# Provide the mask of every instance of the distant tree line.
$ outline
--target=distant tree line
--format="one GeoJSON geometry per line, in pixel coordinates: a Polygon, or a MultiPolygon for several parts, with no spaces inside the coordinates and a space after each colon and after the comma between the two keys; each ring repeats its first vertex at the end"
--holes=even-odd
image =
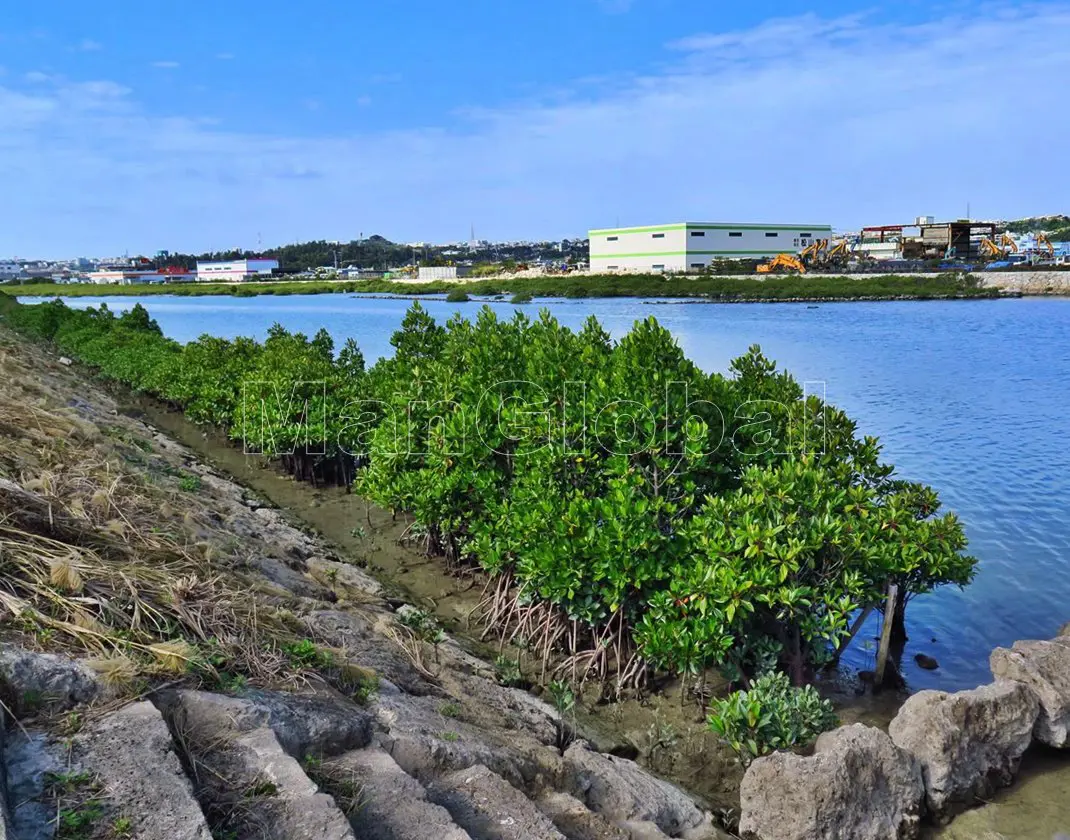
{"type": "Polygon", "coordinates": [[[1033,217],[1007,222],[1005,228],[1007,232],[1021,234],[1039,232],[1045,232],[1053,241],[1063,241],[1070,240],[1070,216],[1064,215],[1054,215],[1042,217],[1033,217]]]}
{"type": "Polygon", "coordinates": [[[341,243],[319,240],[256,251],[238,249],[197,254],[169,253],[159,262],[169,265],[182,265],[192,270],[198,261],[226,261],[260,257],[278,259],[282,274],[296,274],[317,267],[360,268],[383,270],[416,262],[421,265],[438,266],[460,261],[491,262],[513,261],[517,263],[532,262],[544,259],[574,263],[587,260],[588,254],[587,240],[570,240],[563,252],[558,242],[521,246],[490,245],[479,249],[461,249],[457,254],[448,246],[415,247],[390,241],[378,234],[364,239],[341,243]]]}

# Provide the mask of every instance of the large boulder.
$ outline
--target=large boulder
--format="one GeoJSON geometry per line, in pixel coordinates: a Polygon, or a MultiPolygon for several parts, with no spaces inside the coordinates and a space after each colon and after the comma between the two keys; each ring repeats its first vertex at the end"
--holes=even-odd
{"type": "Polygon", "coordinates": [[[746,771],[741,787],[740,834],[749,840],[809,840],[813,838],[839,838],[843,840],[903,840],[919,837],[925,794],[919,763],[879,729],[856,723],[822,735],[810,758],[783,751],[755,760],[746,771]]]}
{"type": "Polygon", "coordinates": [[[951,694],[939,691],[922,691],[907,700],[889,727],[889,733],[896,745],[912,753],[921,763],[925,785],[927,806],[940,823],[1012,782],[1017,773],[1022,755],[1031,743],[1033,729],[1039,713],[1039,703],[1035,694],[1024,684],[1012,681],[998,681],[975,689],[951,694]]]}
{"type": "Polygon", "coordinates": [[[190,781],[184,774],[167,727],[159,711],[148,700],[129,705],[95,721],[75,738],[75,755],[103,786],[129,822],[132,836],[173,840],[211,840],[211,834],[193,793],[190,781]]]}
{"type": "Polygon", "coordinates": [[[369,712],[342,697],[332,694],[292,694],[281,692],[250,690],[241,698],[199,691],[180,690],[161,692],[157,697],[157,702],[166,717],[179,723],[180,728],[191,728],[203,733],[247,732],[265,725],[272,729],[279,743],[288,754],[300,760],[309,755],[320,757],[333,755],[369,745],[372,735],[374,718],[369,712]]]}
{"type": "Polygon", "coordinates": [[[591,810],[618,824],[649,822],[666,834],[677,836],[689,831],[695,836],[714,837],[715,833],[709,815],[700,810],[690,798],[676,787],[647,773],[631,760],[603,754],[591,750],[586,742],[578,741],[569,747],[564,756],[565,772],[572,794],[591,810]]]}
{"type": "Polygon", "coordinates": [[[1035,739],[1050,746],[1061,748],[1070,746],[1070,637],[1062,636],[1052,641],[1018,641],[1010,648],[996,648],[990,656],[990,665],[993,675],[998,679],[1014,680],[1025,684],[1039,697],[1040,711],[1034,730],[1035,739]]]}
{"type": "Polygon", "coordinates": [[[68,658],[52,654],[41,653],[4,645],[0,650],[0,684],[16,714],[29,714],[44,710],[53,712],[66,710],[77,705],[94,701],[102,694],[102,687],[99,679],[93,671],[81,664],[68,658]]]}

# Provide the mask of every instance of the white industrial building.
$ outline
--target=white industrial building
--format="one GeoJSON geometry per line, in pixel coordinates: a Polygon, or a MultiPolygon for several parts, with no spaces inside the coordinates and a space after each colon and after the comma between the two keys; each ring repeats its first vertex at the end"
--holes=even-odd
{"type": "Polygon", "coordinates": [[[237,282],[268,277],[279,267],[278,261],[274,259],[255,258],[223,262],[197,262],[197,281],[206,282],[237,282]]]}
{"type": "Polygon", "coordinates": [[[798,253],[816,239],[830,238],[832,230],[830,225],[787,225],[777,224],[681,222],[654,226],[590,230],[589,234],[590,270],[594,273],[619,270],[681,272],[702,270],[716,259],[750,259],[771,257],[781,253],[798,253]]]}
{"type": "Polygon", "coordinates": [[[452,281],[469,276],[471,272],[470,266],[462,265],[458,266],[419,266],[417,280],[426,282],[437,281],[452,281]]]}

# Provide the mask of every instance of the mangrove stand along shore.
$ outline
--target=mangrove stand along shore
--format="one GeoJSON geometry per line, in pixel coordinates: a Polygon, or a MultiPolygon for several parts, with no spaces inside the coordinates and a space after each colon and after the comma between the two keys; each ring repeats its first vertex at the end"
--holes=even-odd
{"type": "MultiPolygon", "coordinates": [[[[311,339],[275,326],[265,342],[206,338],[183,347],[164,338],[143,308],[118,317],[107,310],[72,310],[56,302],[38,306],[8,305],[4,317],[14,326],[97,368],[101,374],[181,407],[192,421],[218,426],[249,451],[292,453],[291,466],[301,476],[355,468],[354,488],[386,509],[407,512],[415,519],[408,535],[452,569],[479,568],[490,577],[481,616],[502,639],[521,644],[540,662],[546,681],[575,686],[590,683],[612,698],[642,690],[658,675],[678,676],[689,687],[684,695],[705,703],[705,675],[714,668],[743,690],[713,703],[711,726],[741,754],[752,755],[807,741],[834,721],[828,706],[805,684],[852,642],[857,613],[880,607],[893,584],[908,600],[941,584],[968,584],[975,561],[964,554],[965,536],[954,514],[941,515],[934,490],[896,478],[873,438],[858,438],[852,421],[833,407],[803,396],[797,383],[754,349],[733,363],[731,377],[701,373],[653,318],[640,322],[616,344],[593,319],[574,334],[543,312],[535,321],[520,313],[504,322],[484,307],[473,323],[457,318],[440,326],[414,305],[392,340],[396,354],[368,369],[352,340],[337,352],[324,330],[311,339]],[[754,716],[754,704],[766,704],[775,714],[754,716]],[[584,382],[579,401],[568,389],[584,382]]],[[[904,611],[896,612],[897,631],[905,632],[904,611]]]]}
{"type": "Polygon", "coordinates": [[[222,295],[239,296],[350,293],[380,294],[407,297],[452,293],[462,302],[465,295],[496,296],[525,303],[531,297],[572,298],[641,297],[693,299],[710,302],[781,302],[859,300],[985,299],[1021,295],[1020,291],[1003,292],[999,286],[984,282],[979,275],[948,273],[923,275],[791,275],[745,276],[630,274],[498,278],[458,282],[326,281],[319,280],[232,284],[202,283],[117,286],[38,284],[0,285],[0,292],[15,296],[33,297],[126,296],[166,295],[187,296],[222,295]]]}

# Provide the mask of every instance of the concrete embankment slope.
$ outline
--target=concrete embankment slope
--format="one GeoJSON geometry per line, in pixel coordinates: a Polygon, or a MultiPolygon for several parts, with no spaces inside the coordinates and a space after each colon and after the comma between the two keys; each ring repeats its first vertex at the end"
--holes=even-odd
{"type": "Polygon", "coordinates": [[[121,405],[79,368],[0,329],[0,695],[5,711],[0,733],[0,839],[49,840],[54,837],[207,840],[320,840],[626,840],[630,838],[713,840],[724,836],[691,797],[628,760],[597,752],[539,698],[497,682],[495,669],[447,636],[428,642],[404,622],[406,606],[382,597],[380,585],[332,548],[156,430],[122,413],[121,405]]]}
{"type": "Polygon", "coordinates": [[[1027,295],[1070,295],[1070,271],[994,272],[979,272],[976,276],[982,279],[986,286],[1003,288],[1007,291],[1018,292],[1027,295]]]}

